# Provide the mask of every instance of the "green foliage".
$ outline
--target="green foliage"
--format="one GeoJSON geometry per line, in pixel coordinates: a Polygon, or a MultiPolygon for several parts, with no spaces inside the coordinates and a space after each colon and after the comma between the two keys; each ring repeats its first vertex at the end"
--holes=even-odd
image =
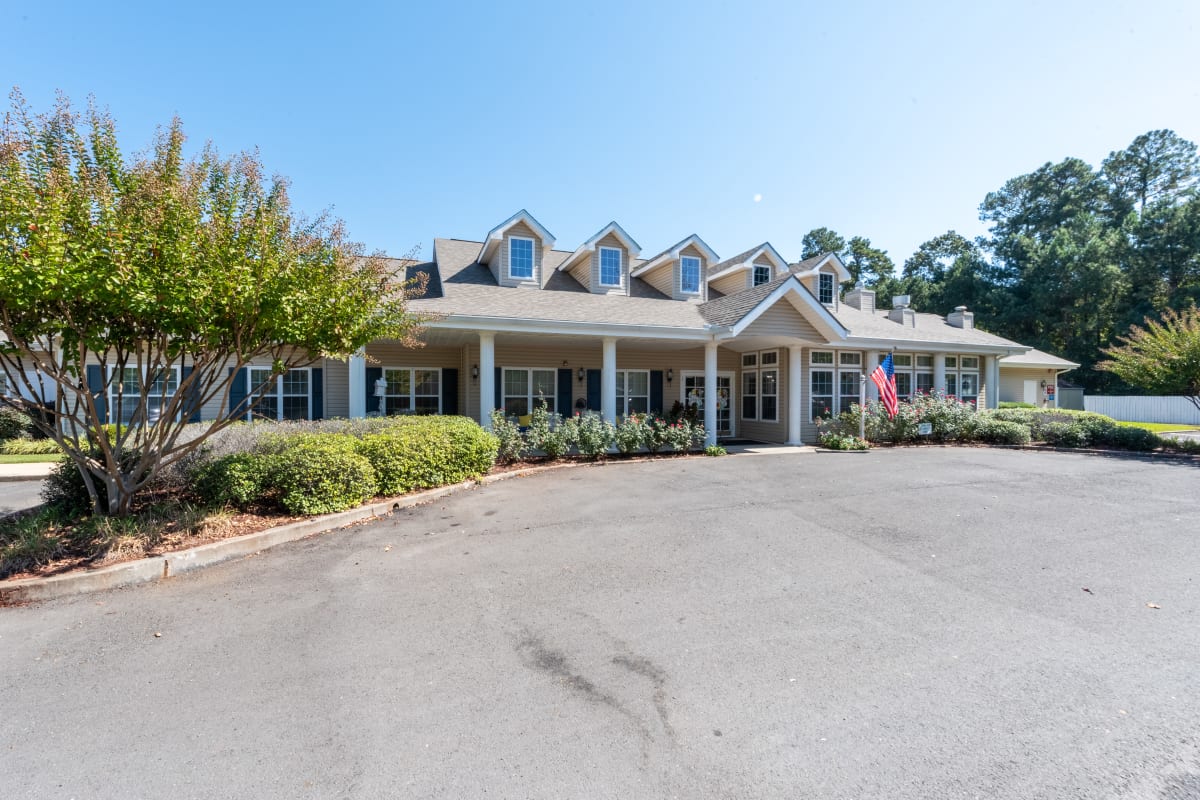
{"type": "Polygon", "coordinates": [[[642,447],[646,439],[653,435],[649,432],[645,415],[631,414],[624,419],[619,421],[616,426],[614,442],[619,452],[623,454],[629,454],[639,451],[642,447]]]}
{"type": "Polygon", "coordinates": [[[1088,446],[1092,441],[1087,430],[1081,425],[1077,423],[1055,422],[1048,422],[1039,426],[1037,438],[1051,445],[1070,448],[1079,448],[1088,446]]]}
{"type": "Polygon", "coordinates": [[[973,433],[974,440],[987,443],[1013,445],[1021,445],[1030,443],[1031,439],[1029,428],[1019,423],[999,419],[989,416],[984,416],[978,422],[973,433]]]}
{"type": "MultiPolygon", "coordinates": [[[[271,360],[278,374],[324,357],[346,358],[368,343],[383,338],[409,339],[417,322],[405,313],[406,298],[421,286],[404,282],[391,263],[348,240],[343,224],[325,215],[307,219],[292,209],[286,179],[272,177],[254,152],[224,158],[210,145],[189,158],[178,119],[160,131],[149,149],[132,157],[118,144],[114,120],[94,105],[81,116],[63,98],[49,114],[35,114],[14,91],[12,108],[0,125],[0,365],[12,386],[24,385],[23,354],[40,352],[39,365],[49,384],[78,387],[83,391],[59,394],[58,415],[34,416],[34,423],[45,435],[65,437],[67,457],[110,487],[111,497],[91,496],[94,512],[127,515],[134,495],[155,478],[155,471],[187,456],[205,436],[179,437],[196,405],[218,408],[232,381],[231,370],[258,356],[271,360]],[[126,368],[132,368],[137,390],[123,401],[141,409],[162,406],[156,418],[139,413],[112,443],[100,433],[102,418],[94,398],[121,388],[126,368]],[[91,386],[86,365],[99,364],[104,385],[91,386]],[[168,392],[163,375],[179,374],[178,391],[168,392]]],[[[35,402],[14,397],[11,401],[33,415],[35,402]]],[[[229,421],[217,418],[204,429],[211,434],[229,421]]]]}
{"type": "Polygon", "coordinates": [[[1037,408],[1036,404],[1014,401],[1002,401],[998,404],[1000,409],[1032,409],[1037,408]]]}
{"type": "Polygon", "coordinates": [[[375,470],[367,458],[355,452],[357,442],[351,437],[328,434],[304,439],[273,459],[271,481],[278,494],[278,502],[288,513],[305,516],[337,512],[359,505],[378,493],[378,484],[375,470]]]}
{"type": "Polygon", "coordinates": [[[63,535],[66,516],[62,511],[56,508],[44,508],[27,515],[19,515],[0,522],[0,580],[4,580],[15,574],[45,566],[61,556],[69,544],[63,535]]]}
{"type": "Polygon", "coordinates": [[[1150,431],[1141,428],[1124,426],[1117,426],[1103,436],[1102,444],[1111,448],[1143,452],[1148,452],[1166,446],[1168,440],[1150,431]]]}
{"type": "Polygon", "coordinates": [[[369,460],[377,475],[379,492],[384,495],[397,495],[420,489],[456,483],[475,478],[487,472],[495,461],[499,447],[499,440],[465,417],[404,417],[406,424],[400,424],[387,431],[363,436],[356,450],[369,460]]]}
{"type": "Polygon", "coordinates": [[[819,441],[822,446],[831,450],[854,451],[861,451],[869,449],[870,445],[866,440],[853,435],[828,431],[820,434],[819,441]]]}
{"type": "Polygon", "coordinates": [[[590,458],[597,458],[607,453],[613,445],[617,433],[614,425],[595,414],[585,414],[576,416],[569,421],[575,428],[574,438],[579,453],[590,458]]]}
{"type": "Polygon", "coordinates": [[[889,418],[883,405],[877,401],[871,401],[864,407],[854,404],[849,412],[843,412],[837,420],[818,421],[818,431],[858,437],[860,418],[865,416],[863,427],[865,438],[871,442],[894,443],[910,443],[920,441],[941,442],[964,441],[971,439],[977,419],[975,407],[939,392],[927,394],[916,394],[911,401],[900,402],[895,418],[889,418]],[[925,437],[918,434],[920,423],[930,423],[932,432],[925,437]]]}
{"type": "Polygon", "coordinates": [[[572,446],[575,429],[573,425],[564,425],[560,415],[550,413],[545,402],[535,402],[530,418],[526,439],[532,449],[540,451],[551,459],[556,459],[566,454],[572,446]]]}
{"type": "Polygon", "coordinates": [[[28,438],[33,422],[29,416],[9,406],[0,404],[0,441],[22,438],[28,438]]]}
{"type": "Polygon", "coordinates": [[[1099,368],[1116,374],[1126,382],[1153,394],[1185,396],[1200,409],[1200,310],[1194,305],[1181,312],[1168,309],[1159,320],[1146,319],[1145,326],[1133,326],[1128,335],[1119,340],[1119,344],[1105,351],[1110,359],[1099,364],[1099,368]]]}
{"type": "Polygon", "coordinates": [[[709,445],[704,448],[704,455],[711,457],[718,457],[727,455],[727,451],[723,446],[715,445],[709,445]]]}
{"type": "Polygon", "coordinates": [[[205,502],[213,506],[244,509],[264,500],[273,486],[272,479],[275,458],[270,454],[245,452],[227,455],[207,463],[197,470],[193,480],[193,491],[205,502]]]}
{"type": "MultiPolygon", "coordinates": [[[[67,514],[78,515],[90,513],[94,507],[94,502],[80,468],[75,461],[67,459],[60,462],[53,468],[42,486],[41,496],[45,503],[67,514]]],[[[102,505],[107,502],[108,494],[107,484],[103,481],[95,480],[93,486],[99,501],[102,505]]],[[[135,451],[126,450],[122,453],[123,467],[136,461],[141,455],[135,451]]],[[[100,450],[91,450],[90,458],[97,459],[104,457],[100,450]]]]}
{"type": "Polygon", "coordinates": [[[0,454],[9,455],[61,455],[62,451],[56,442],[50,439],[11,439],[0,444],[0,454]]]}
{"type": "Polygon", "coordinates": [[[1165,450],[1189,454],[1195,454],[1200,455],[1200,441],[1189,439],[1177,439],[1165,437],[1160,437],[1159,443],[1165,450]]]}
{"type": "Polygon", "coordinates": [[[492,432],[498,441],[498,460],[502,463],[509,463],[522,459],[527,453],[529,448],[516,422],[508,419],[502,409],[494,409],[491,414],[492,432]]]}

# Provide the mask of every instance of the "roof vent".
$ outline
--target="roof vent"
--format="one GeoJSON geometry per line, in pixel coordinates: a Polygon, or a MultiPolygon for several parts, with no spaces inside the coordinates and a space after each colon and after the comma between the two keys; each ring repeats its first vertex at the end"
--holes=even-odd
{"type": "Polygon", "coordinates": [[[973,313],[968,311],[966,306],[957,306],[954,311],[947,315],[946,320],[949,325],[964,329],[974,329],[974,324],[973,313]]]}
{"type": "Polygon", "coordinates": [[[894,309],[908,308],[911,304],[911,295],[897,295],[892,297],[892,305],[894,309]]]}

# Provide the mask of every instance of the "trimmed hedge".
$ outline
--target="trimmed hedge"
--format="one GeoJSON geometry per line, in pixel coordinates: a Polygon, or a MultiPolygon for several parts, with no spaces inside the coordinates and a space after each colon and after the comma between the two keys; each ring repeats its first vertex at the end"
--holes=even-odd
{"type": "Polygon", "coordinates": [[[353,438],[335,434],[311,437],[274,458],[269,472],[271,485],[278,493],[279,504],[288,512],[297,515],[316,515],[341,511],[361,504],[378,493],[379,486],[374,468],[369,460],[355,451],[357,443],[353,438]]]}
{"type": "Polygon", "coordinates": [[[26,415],[8,405],[0,405],[0,441],[13,439],[28,438],[32,429],[32,420],[26,415]]]}
{"type": "Polygon", "coordinates": [[[979,420],[974,429],[974,440],[987,443],[1014,445],[1028,444],[1031,440],[1030,431],[1028,427],[1019,423],[988,417],[984,417],[979,420]]]}
{"type": "Polygon", "coordinates": [[[386,432],[364,436],[357,446],[357,452],[368,459],[376,471],[381,495],[393,495],[465,481],[486,473],[495,461],[499,447],[498,440],[469,419],[461,417],[408,417],[412,424],[401,424],[386,432]]]}

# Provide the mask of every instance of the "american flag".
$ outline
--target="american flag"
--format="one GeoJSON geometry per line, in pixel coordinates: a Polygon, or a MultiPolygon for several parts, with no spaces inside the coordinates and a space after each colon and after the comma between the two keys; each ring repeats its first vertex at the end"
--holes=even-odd
{"type": "Polygon", "coordinates": [[[872,373],[870,377],[878,388],[881,400],[888,413],[889,419],[894,418],[898,411],[898,400],[892,355],[888,354],[872,373]]]}

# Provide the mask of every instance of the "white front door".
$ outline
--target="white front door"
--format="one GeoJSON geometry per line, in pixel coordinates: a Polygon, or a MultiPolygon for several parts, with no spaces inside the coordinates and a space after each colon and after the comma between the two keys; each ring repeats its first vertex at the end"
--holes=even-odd
{"type": "MultiPolygon", "coordinates": [[[[733,421],[736,417],[733,412],[733,394],[732,390],[733,372],[719,372],[717,378],[717,435],[721,437],[733,437],[733,421]]],[[[681,384],[681,401],[685,406],[694,405],[699,408],[699,418],[703,420],[704,372],[683,372],[681,384]]]]}
{"type": "Polygon", "coordinates": [[[1024,380],[1023,385],[1023,401],[1028,404],[1038,405],[1038,392],[1039,386],[1037,380],[1024,380]]]}

